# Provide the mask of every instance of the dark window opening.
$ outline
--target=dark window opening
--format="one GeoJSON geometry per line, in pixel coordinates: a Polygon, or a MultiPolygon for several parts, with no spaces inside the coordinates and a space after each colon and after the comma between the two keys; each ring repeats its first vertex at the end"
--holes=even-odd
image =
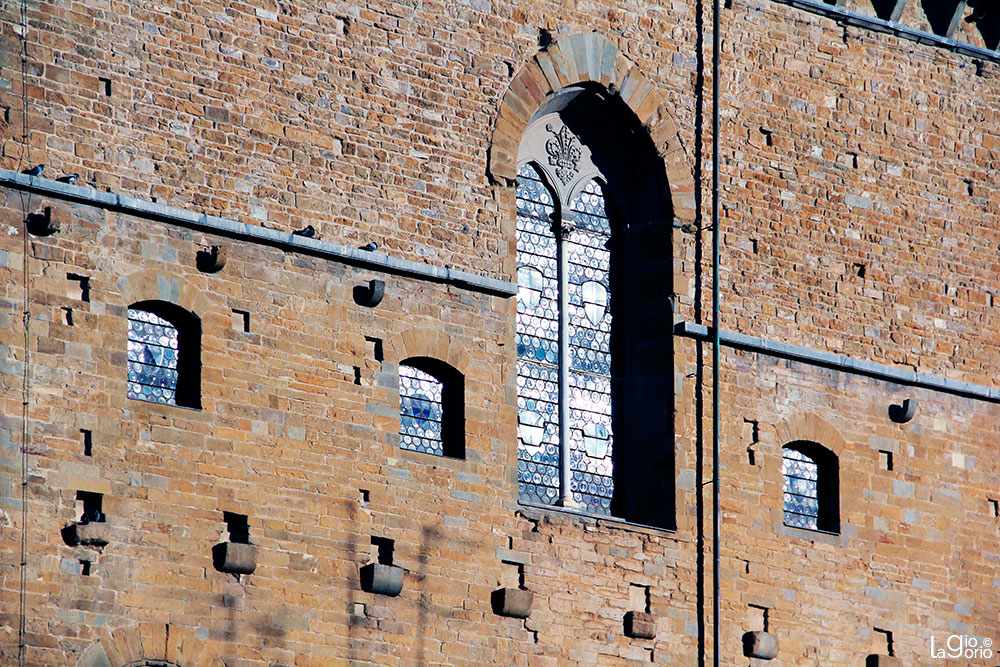
{"type": "MultiPolygon", "coordinates": [[[[1000,45],[1000,6],[990,0],[975,0],[977,1],[968,3],[974,7],[973,13],[965,20],[975,23],[983,39],[985,47],[990,50],[996,50],[1000,45]]],[[[982,61],[976,61],[977,75],[982,76],[982,61]]]]}
{"type": "Polygon", "coordinates": [[[250,313],[247,311],[236,309],[232,309],[232,317],[233,329],[239,331],[246,333],[250,333],[250,313]]]}
{"type": "Polygon", "coordinates": [[[68,273],[67,278],[68,282],[75,283],[68,288],[68,297],[85,302],[90,302],[90,277],[72,273],[68,273]]]}
{"type": "Polygon", "coordinates": [[[892,631],[877,628],[872,628],[876,634],[882,636],[884,640],[886,655],[890,656],[895,656],[894,648],[893,635],[892,631]]]}
{"type": "Polygon", "coordinates": [[[76,499],[80,516],[79,523],[83,524],[94,523],[101,523],[106,521],[106,517],[103,511],[103,494],[92,492],[82,491],[78,491],[76,499]]]}
{"type": "Polygon", "coordinates": [[[873,8],[878,18],[888,21],[898,21],[902,12],[904,0],[871,0],[873,8]]]}
{"type": "Polygon", "coordinates": [[[957,27],[966,4],[964,0],[921,0],[922,9],[933,33],[940,36],[950,38],[957,27]]]}
{"type": "Polygon", "coordinates": [[[226,524],[229,535],[229,542],[247,544],[249,543],[249,531],[248,516],[231,512],[223,512],[223,517],[226,524]]]}
{"type": "Polygon", "coordinates": [[[371,541],[374,553],[373,556],[379,564],[392,565],[394,556],[394,540],[390,538],[372,536],[371,541]]]}
{"type": "Polygon", "coordinates": [[[372,357],[375,361],[380,362],[384,361],[383,346],[383,342],[380,338],[368,336],[364,336],[366,344],[370,344],[372,357]]]}
{"type": "Polygon", "coordinates": [[[881,465],[885,470],[889,471],[893,471],[893,452],[886,450],[879,450],[880,461],[881,465]]]}

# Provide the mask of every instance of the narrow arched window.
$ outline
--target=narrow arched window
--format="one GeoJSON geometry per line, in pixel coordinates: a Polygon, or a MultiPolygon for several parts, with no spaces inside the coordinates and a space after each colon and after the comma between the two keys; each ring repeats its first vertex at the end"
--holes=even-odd
{"type": "Polygon", "coordinates": [[[839,473],[837,456],[829,450],[814,442],[798,441],[784,446],[782,463],[784,524],[791,527],[830,532],[839,532],[839,473]]]}
{"type": "Polygon", "coordinates": [[[408,450],[455,458],[465,458],[463,379],[461,373],[442,361],[424,357],[406,359],[399,366],[400,432],[400,447],[408,450]]]}
{"type": "Polygon", "coordinates": [[[560,487],[559,430],[559,309],[557,298],[559,290],[555,236],[552,229],[553,197],[532,165],[526,164],[520,167],[517,186],[517,268],[518,286],[516,335],[519,430],[519,490],[522,499],[551,505],[557,502],[560,487]]]}
{"type": "Polygon", "coordinates": [[[520,445],[519,450],[519,493],[523,500],[548,504],[558,502],[563,484],[568,481],[568,499],[590,512],[610,513],[614,490],[613,467],[611,346],[611,226],[602,185],[596,178],[585,181],[562,209],[555,206],[553,196],[535,167],[530,162],[520,167],[517,190],[517,244],[518,278],[517,335],[520,445]],[[569,457],[565,465],[558,445],[561,437],[569,438],[569,457]],[[565,354],[566,387],[560,387],[560,357],[565,354]]]}
{"type": "Polygon", "coordinates": [[[567,244],[569,269],[566,284],[569,294],[569,355],[571,360],[570,383],[570,430],[572,457],[570,486],[576,500],[597,511],[609,512],[614,489],[613,466],[611,344],[611,226],[606,211],[606,201],[602,185],[596,180],[590,180],[569,201],[572,225],[567,244]]]}
{"type": "Polygon", "coordinates": [[[200,321],[196,316],[175,305],[157,301],[147,301],[134,304],[128,308],[127,373],[128,384],[127,393],[129,398],[164,404],[200,408],[200,321]]]}

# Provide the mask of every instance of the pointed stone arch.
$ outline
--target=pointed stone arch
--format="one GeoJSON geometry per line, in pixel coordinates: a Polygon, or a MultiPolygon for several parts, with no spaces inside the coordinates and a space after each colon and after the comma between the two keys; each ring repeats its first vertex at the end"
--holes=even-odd
{"type": "Polygon", "coordinates": [[[218,656],[206,640],[200,639],[192,628],[160,623],[141,623],[137,625],[117,629],[107,634],[88,648],[76,663],[76,667],[225,667],[225,663],[218,656]]]}
{"type": "Polygon", "coordinates": [[[516,179],[518,150],[521,139],[534,113],[549,95],[576,84],[593,82],[620,96],[648,132],[665,166],[675,217],[683,222],[695,222],[695,189],[693,175],[667,104],[660,93],[635,65],[624,56],[612,42],[597,33],[582,33],[563,37],[536,53],[513,79],[504,95],[495,122],[489,157],[488,172],[496,181],[511,183],[516,179]]]}

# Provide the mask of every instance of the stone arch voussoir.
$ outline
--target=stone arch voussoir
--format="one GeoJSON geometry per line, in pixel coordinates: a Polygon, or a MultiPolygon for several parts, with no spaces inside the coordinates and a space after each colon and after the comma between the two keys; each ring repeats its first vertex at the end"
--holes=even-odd
{"type": "Polygon", "coordinates": [[[76,663],[76,667],[145,667],[150,664],[159,667],[225,667],[224,663],[207,641],[199,638],[191,628],[159,623],[141,623],[137,625],[117,629],[108,633],[88,648],[76,663]]]}
{"type": "Polygon", "coordinates": [[[817,443],[841,457],[846,447],[847,443],[845,439],[835,427],[815,413],[807,412],[792,417],[776,425],[777,444],[780,448],[794,441],[809,441],[817,443]]]}
{"type": "Polygon", "coordinates": [[[125,306],[148,300],[168,302],[179,306],[201,318],[211,309],[211,303],[207,296],[185,279],[169,273],[153,270],[138,270],[120,279],[117,285],[125,306]]]}
{"type": "Polygon", "coordinates": [[[645,127],[665,164],[675,216],[683,222],[695,222],[695,189],[693,175],[681,143],[681,139],[663,96],[638,68],[621,53],[616,45],[598,33],[581,33],[564,37],[535,54],[513,79],[504,95],[496,118],[490,150],[488,170],[493,179],[502,182],[513,182],[516,178],[518,146],[532,116],[548,95],[570,86],[586,82],[594,82],[619,95],[645,127]]]}
{"type": "Polygon", "coordinates": [[[445,362],[465,376],[469,370],[471,358],[461,343],[441,329],[427,326],[418,326],[394,335],[387,340],[385,354],[386,360],[397,364],[411,357],[428,357],[445,362]]]}

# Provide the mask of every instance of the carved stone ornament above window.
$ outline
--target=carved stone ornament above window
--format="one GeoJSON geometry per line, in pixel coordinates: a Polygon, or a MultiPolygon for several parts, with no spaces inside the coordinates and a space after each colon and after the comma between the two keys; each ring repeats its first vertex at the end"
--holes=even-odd
{"type": "Polygon", "coordinates": [[[548,157],[548,162],[550,166],[554,167],[557,175],[564,185],[574,178],[579,170],[578,164],[581,158],[581,151],[576,138],[564,124],[557,132],[551,124],[547,124],[545,129],[555,135],[546,142],[545,147],[548,157]]]}

